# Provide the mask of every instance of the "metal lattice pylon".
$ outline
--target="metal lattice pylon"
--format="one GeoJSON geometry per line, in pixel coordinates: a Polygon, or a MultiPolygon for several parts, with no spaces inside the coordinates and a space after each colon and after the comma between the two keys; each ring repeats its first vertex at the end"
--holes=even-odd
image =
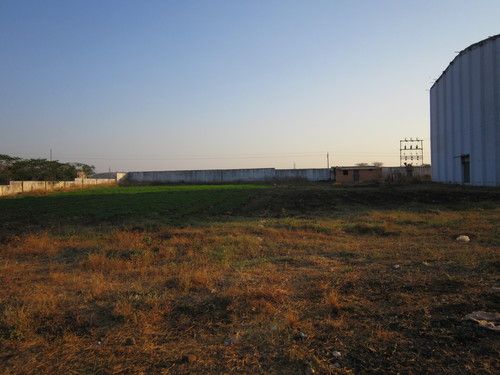
{"type": "Polygon", "coordinates": [[[407,138],[400,140],[400,166],[409,165],[420,166],[424,164],[423,156],[424,158],[423,145],[423,140],[418,138],[407,138]]]}

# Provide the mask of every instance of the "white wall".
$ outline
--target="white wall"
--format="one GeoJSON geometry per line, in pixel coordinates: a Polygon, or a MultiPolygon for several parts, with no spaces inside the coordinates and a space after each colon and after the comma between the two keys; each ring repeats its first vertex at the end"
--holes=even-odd
{"type": "Polygon", "coordinates": [[[261,168],[259,169],[241,169],[195,170],[173,171],[157,171],[135,172],[128,172],[124,181],[132,183],[219,183],[242,182],[261,182],[279,180],[283,181],[300,179],[308,181],[327,181],[331,179],[330,174],[330,169],[325,168],[315,169],[284,169],[280,170],[272,168],[261,168]]]}
{"type": "Polygon", "coordinates": [[[116,184],[116,179],[99,179],[77,178],[73,181],[10,181],[9,185],[0,185],[0,196],[9,196],[22,193],[50,191],[54,191],[73,188],[84,188],[89,186],[104,185],[111,185],[116,184]]]}

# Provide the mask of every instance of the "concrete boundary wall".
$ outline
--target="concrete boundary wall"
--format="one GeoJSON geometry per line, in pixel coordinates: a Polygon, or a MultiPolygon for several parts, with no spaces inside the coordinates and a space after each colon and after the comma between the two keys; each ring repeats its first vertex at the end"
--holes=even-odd
{"type": "Polygon", "coordinates": [[[307,169],[275,169],[275,179],[281,181],[296,180],[313,181],[328,181],[332,180],[332,170],[328,168],[311,168],[307,169]]]}
{"type": "Polygon", "coordinates": [[[82,188],[99,185],[112,185],[116,184],[116,179],[106,179],[78,178],[73,181],[10,181],[9,185],[0,185],[0,196],[9,196],[23,193],[61,190],[75,188],[82,188]]]}
{"type": "Polygon", "coordinates": [[[261,182],[284,181],[296,180],[311,181],[327,181],[331,180],[331,170],[327,168],[309,169],[286,169],[264,168],[256,169],[228,169],[206,170],[155,171],[137,172],[128,172],[122,181],[126,183],[136,184],[147,183],[216,183],[247,182],[261,182]]]}

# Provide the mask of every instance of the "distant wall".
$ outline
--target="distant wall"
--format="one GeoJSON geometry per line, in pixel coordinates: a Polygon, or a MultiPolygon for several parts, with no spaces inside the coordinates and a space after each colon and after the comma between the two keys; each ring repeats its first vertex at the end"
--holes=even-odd
{"type": "Polygon", "coordinates": [[[131,183],[220,183],[243,182],[256,182],[298,180],[313,181],[327,181],[331,179],[330,174],[330,169],[283,169],[279,170],[274,168],[259,168],[257,169],[239,169],[195,170],[171,171],[128,172],[122,180],[131,183]]]}
{"type": "Polygon", "coordinates": [[[116,184],[116,179],[100,179],[78,178],[73,181],[12,181],[7,185],[0,185],[0,196],[9,196],[22,193],[60,190],[74,188],[82,188],[99,185],[111,185],[116,184]]]}
{"type": "Polygon", "coordinates": [[[325,168],[319,168],[315,169],[309,168],[311,169],[275,169],[275,179],[280,180],[295,180],[318,181],[328,181],[332,179],[332,173],[331,169],[325,168]]]}
{"type": "Polygon", "coordinates": [[[104,179],[112,179],[118,181],[122,179],[127,173],[125,172],[105,172],[101,173],[96,173],[90,176],[91,178],[104,179]]]}

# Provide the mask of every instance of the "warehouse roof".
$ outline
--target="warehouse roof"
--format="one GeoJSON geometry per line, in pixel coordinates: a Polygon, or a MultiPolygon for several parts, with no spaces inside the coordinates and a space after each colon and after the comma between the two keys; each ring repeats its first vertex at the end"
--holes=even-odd
{"type": "Polygon", "coordinates": [[[435,85],[453,64],[457,58],[470,51],[486,43],[494,40],[498,38],[500,38],[500,34],[496,34],[498,35],[491,36],[487,38],[475,43],[460,51],[455,57],[449,64],[439,77],[433,84],[431,88],[435,85]]]}

